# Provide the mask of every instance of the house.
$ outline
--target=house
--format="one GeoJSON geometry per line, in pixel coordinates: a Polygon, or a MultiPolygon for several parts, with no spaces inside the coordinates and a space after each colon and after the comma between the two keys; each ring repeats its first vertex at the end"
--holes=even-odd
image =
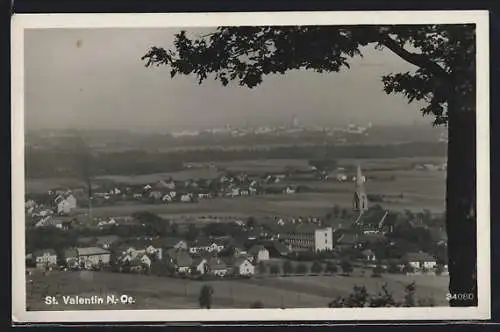
{"type": "Polygon", "coordinates": [[[54,200],[54,201],[56,205],[57,213],[60,214],[68,214],[74,209],[77,207],[77,201],[75,197],[70,193],[64,193],[66,194],[58,195],[54,200]]]}
{"type": "Polygon", "coordinates": [[[119,236],[115,235],[111,235],[107,236],[100,236],[96,237],[95,244],[100,247],[105,249],[109,249],[112,246],[120,241],[121,239],[119,236]]]}
{"type": "Polygon", "coordinates": [[[44,250],[39,250],[34,253],[33,255],[35,262],[37,268],[44,269],[49,269],[53,268],[57,266],[57,258],[58,258],[56,253],[55,250],[51,249],[42,249],[44,250]]]}
{"type": "Polygon", "coordinates": [[[265,247],[269,252],[270,257],[285,257],[291,253],[291,249],[290,246],[288,246],[282,243],[275,241],[271,241],[264,244],[263,244],[265,247]]]}
{"type": "Polygon", "coordinates": [[[347,249],[358,248],[361,246],[360,240],[360,236],[357,232],[353,232],[349,230],[343,229],[339,229],[335,232],[334,236],[336,239],[334,248],[338,251],[342,251],[347,249]]]}
{"type": "Polygon", "coordinates": [[[233,273],[234,273],[241,276],[251,276],[255,274],[255,266],[246,258],[242,257],[240,258],[236,258],[232,265],[233,267],[233,273]]]}
{"type": "Polygon", "coordinates": [[[315,251],[323,251],[327,250],[329,251],[333,250],[333,229],[330,227],[325,227],[327,228],[323,228],[315,229],[314,238],[315,244],[315,248],[314,246],[315,251]]]}
{"type": "Polygon", "coordinates": [[[88,247],[84,248],[77,248],[78,261],[81,268],[90,268],[95,267],[101,265],[109,265],[111,257],[111,252],[102,248],[96,247],[88,247]]]}
{"type": "Polygon", "coordinates": [[[74,248],[70,248],[65,250],[63,255],[63,259],[65,263],[68,267],[73,269],[79,267],[78,257],[78,253],[76,249],[74,248]]]}
{"type": "Polygon", "coordinates": [[[376,257],[372,250],[370,249],[367,249],[363,250],[361,254],[362,254],[362,258],[367,261],[376,261],[376,257]]]}
{"type": "Polygon", "coordinates": [[[185,203],[192,202],[193,200],[193,194],[189,193],[181,195],[181,199],[180,197],[181,202],[185,203]]]}
{"type": "Polygon", "coordinates": [[[163,248],[168,249],[175,248],[173,249],[184,250],[188,250],[188,243],[185,241],[179,238],[173,237],[166,237],[158,240],[155,242],[163,248]]]}
{"type": "Polygon", "coordinates": [[[193,263],[193,259],[186,250],[170,249],[166,252],[164,260],[169,264],[175,268],[176,272],[181,273],[190,273],[190,270],[193,263]]]}
{"type": "Polygon", "coordinates": [[[162,192],[158,191],[154,190],[156,191],[150,191],[148,195],[149,199],[155,200],[159,200],[162,199],[163,195],[162,192]]]}
{"type": "Polygon", "coordinates": [[[207,264],[209,273],[215,276],[223,277],[224,276],[230,271],[227,270],[229,270],[226,264],[220,258],[216,258],[214,257],[209,260],[207,264]]]}
{"type": "Polygon", "coordinates": [[[436,258],[429,254],[422,251],[419,252],[407,253],[404,258],[405,261],[413,268],[418,271],[435,269],[434,268],[437,266],[437,262],[436,258]]]}
{"type": "Polygon", "coordinates": [[[46,216],[41,218],[33,225],[37,228],[50,226],[51,224],[52,217],[50,216],[46,216]]]}
{"type": "Polygon", "coordinates": [[[261,261],[265,261],[269,260],[269,251],[262,245],[255,245],[248,250],[248,254],[252,256],[254,260],[255,264],[261,261]]]}
{"type": "Polygon", "coordinates": [[[97,224],[98,227],[108,226],[115,225],[117,224],[116,220],[112,218],[107,218],[105,219],[99,220],[97,224]]]}
{"type": "Polygon", "coordinates": [[[208,260],[203,257],[194,257],[193,260],[191,267],[191,273],[203,275],[208,272],[208,264],[207,266],[208,260]]]}
{"type": "Polygon", "coordinates": [[[288,186],[284,189],[283,193],[284,191],[284,194],[294,194],[296,193],[296,189],[291,187],[292,186],[288,186]]]}
{"type": "Polygon", "coordinates": [[[199,199],[209,199],[213,196],[208,192],[199,192],[201,193],[197,193],[199,194],[197,195],[199,199]]]}
{"type": "Polygon", "coordinates": [[[333,245],[333,235],[329,234],[333,231],[329,228],[322,229],[316,225],[309,223],[300,223],[293,225],[285,225],[278,228],[278,238],[283,241],[286,245],[290,245],[295,250],[312,250],[316,251],[329,250],[333,245]]]}
{"type": "Polygon", "coordinates": [[[176,186],[175,182],[171,179],[167,180],[160,180],[154,187],[160,190],[163,190],[167,189],[172,190],[176,188],[176,186]]]}
{"type": "Polygon", "coordinates": [[[190,243],[188,251],[192,254],[193,254],[204,252],[208,252],[210,251],[210,247],[212,244],[210,240],[206,238],[198,238],[198,239],[190,243]]]}

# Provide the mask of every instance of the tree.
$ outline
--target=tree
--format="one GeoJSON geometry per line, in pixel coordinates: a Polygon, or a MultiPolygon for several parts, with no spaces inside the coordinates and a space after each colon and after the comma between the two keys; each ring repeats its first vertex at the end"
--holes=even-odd
{"type": "Polygon", "coordinates": [[[201,288],[199,298],[199,304],[201,308],[203,308],[210,309],[212,305],[212,298],[214,291],[213,287],[210,285],[205,285],[201,288]]]}
{"type": "Polygon", "coordinates": [[[328,262],[325,269],[326,272],[334,274],[338,272],[338,267],[335,263],[329,262],[328,262]]]}
{"type": "Polygon", "coordinates": [[[260,263],[259,261],[257,268],[258,268],[258,272],[261,274],[265,274],[267,272],[267,268],[264,262],[262,260],[260,263]]]}
{"type": "Polygon", "coordinates": [[[309,270],[307,265],[303,263],[301,263],[297,265],[296,270],[297,274],[307,274],[309,270]]]}
{"type": "Polygon", "coordinates": [[[340,206],[339,207],[336,203],[333,208],[333,215],[335,218],[339,218],[341,209],[340,206]]]}
{"type": "Polygon", "coordinates": [[[345,260],[341,262],[341,267],[343,274],[348,275],[353,272],[353,267],[352,265],[349,261],[345,260]]]}
{"type": "Polygon", "coordinates": [[[383,272],[382,266],[378,265],[374,268],[373,267],[372,276],[373,277],[381,277],[381,276],[383,272]]]}
{"type": "MultiPolygon", "coordinates": [[[[381,78],[386,94],[402,94],[411,102],[418,101],[424,104],[420,112],[434,117],[434,125],[448,125],[448,151],[446,205],[446,224],[448,235],[450,284],[449,289],[451,293],[469,292],[477,295],[476,268],[476,190],[475,133],[476,129],[475,108],[476,81],[475,56],[475,25],[471,24],[438,25],[359,26],[283,26],[219,27],[212,33],[192,39],[183,30],[176,35],[173,50],[152,46],[142,58],[147,66],[169,65],[172,79],[178,74],[195,76],[201,85],[210,75],[225,86],[235,80],[239,85],[252,88],[260,84],[265,76],[273,74],[284,74],[290,70],[307,69],[321,73],[338,72],[344,67],[349,68],[348,59],[362,54],[363,47],[374,44],[377,49],[387,49],[415,67],[413,72],[387,74],[381,78]]],[[[477,296],[471,301],[451,301],[452,306],[477,306],[477,296]]]]}
{"type": "Polygon", "coordinates": [[[195,224],[189,224],[187,230],[185,237],[187,241],[193,241],[197,239],[200,233],[200,231],[196,226],[195,224]]]}
{"type": "Polygon", "coordinates": [[[278,275],[280,272],[280,267],[277,265],[272,265],[270,268],[270,273],[274,275],[278,275]]]}
{"type": "Polygon", "coordinates": [[[286,275],[292,274],[294,272],[294,268],[292,264],[292,263],[288,260],[284,262],[283,267],[283,273],[286,275]]]}
{"type": "Polygon", "coordinates": [[[311,272],[315,274],[319,274],[319,273],[323,272],[324,269],[322,264],[317,261],[314,261],[311,267],[311,272]]]}
{"type": "Polygon", "coordinates": [[[252,228],[256,227],[258,225],[256,219],[252,216],[248,217],[248,218],[246,222],[246,227],[251,229],[252,228]]]}

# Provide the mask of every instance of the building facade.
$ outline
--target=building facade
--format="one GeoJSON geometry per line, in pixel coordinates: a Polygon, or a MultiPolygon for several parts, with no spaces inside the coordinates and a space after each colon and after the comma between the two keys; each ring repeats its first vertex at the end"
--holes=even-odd
{"type": "Polygon", "coordinates": [[[333,242],[333,230],[330,226],[326,228],[318,229],[315,230],[314,238],[315,242],[315,251],[323,251],[327,250],[329,251],[333,250],[334,245],[333,242]]]}

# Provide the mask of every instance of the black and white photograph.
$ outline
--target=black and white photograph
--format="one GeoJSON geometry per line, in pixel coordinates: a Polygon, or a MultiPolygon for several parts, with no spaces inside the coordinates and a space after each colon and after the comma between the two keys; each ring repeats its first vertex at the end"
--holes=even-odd
{"type": "Polygon", "coordinates": [[[12,22],[12,133],[13,319],[18,322],[163,321],[446,320],[489,319],[490,303],[488,13],[480,11],[426,12],[340,12],[157,14],[85,14],[15,15],[12,22]]]}

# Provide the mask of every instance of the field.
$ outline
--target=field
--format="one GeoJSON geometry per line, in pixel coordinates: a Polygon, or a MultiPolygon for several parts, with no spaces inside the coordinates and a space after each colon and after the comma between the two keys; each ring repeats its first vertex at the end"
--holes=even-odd
{"type": "Polygon", "coordinates": [[[445,300],[448,278],[444,276],[399,276],[385,275],[381,278],[361,277],[322,276],[282,277],[275,278],[215,281],[203,282],[162,277],[100,272],[82,272],[53,272],[47,275],[29,276],[34,281],[27,289],[27,303],[31,310],[66,310],[111,309],[110,305],[68,307],[62,303],[50,307],[44,304],[42,300],[45,296],[70,295],[128,295],[135,298],[135,304],[123,304],[111,306],[115,309],[163,309],[198,308],[199,291],[204,284],[210,284],[214,289],[213,308],[248,308],[253,301],[262,301],[267,308],[278,307],[324,307],[336,296],[347,296],[355,285],[365,285],[370,293],[376,294],[385,282],[397,300],[402,300],[404,293],[404,286],[415,280],[417,287],[417,298],[432,297],[438,306],[448,305],[445,300]]]}

